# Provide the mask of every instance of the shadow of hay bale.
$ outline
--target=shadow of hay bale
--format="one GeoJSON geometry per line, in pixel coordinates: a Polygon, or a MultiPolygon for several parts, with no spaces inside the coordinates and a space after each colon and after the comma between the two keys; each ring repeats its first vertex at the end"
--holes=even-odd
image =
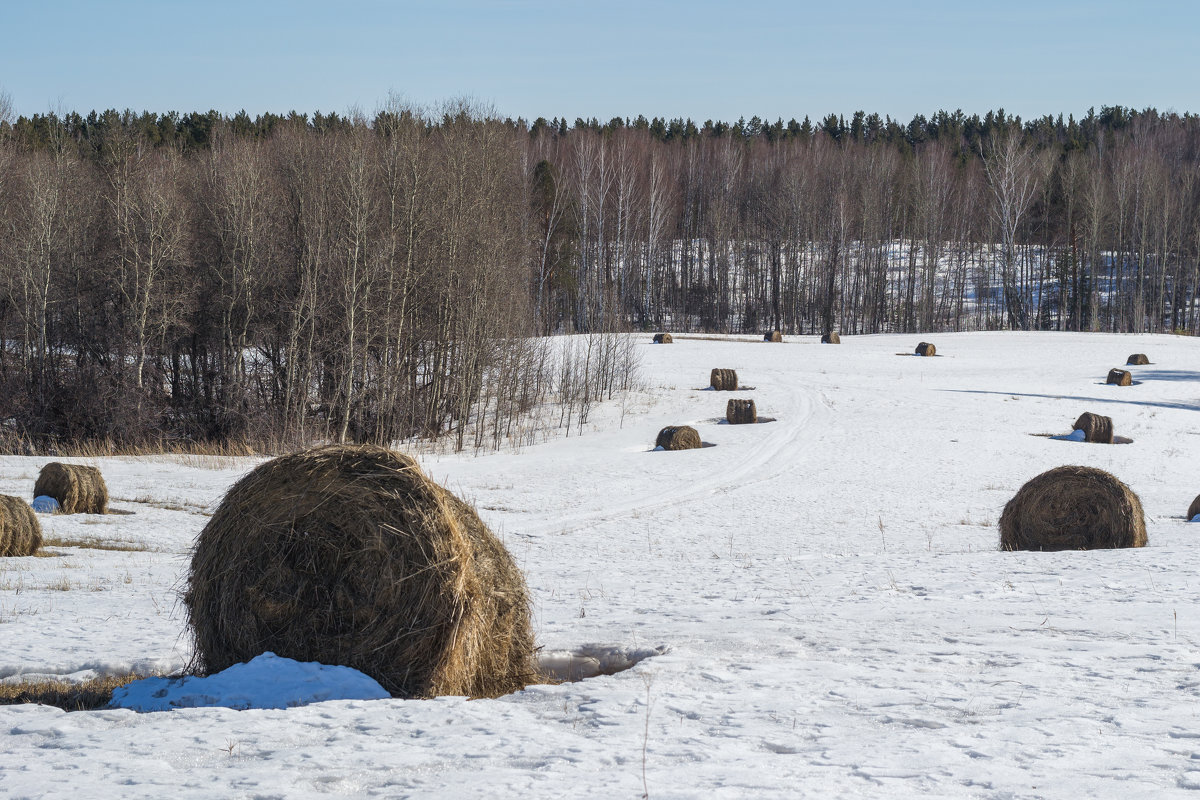
{"type": "Polygon", "coordinates": [[[231,488],[196,542],[184,604],[196,639],[196,670],[214,673],[269,651],[291,659],[352,667],[371,676],[396,697],[430,697],[441,695],[492,697],[515,691],[537,679],[528,597],[522,575],[508,553],[470,506],[428,478],[411,457],[373,446],[329,446],[279,458],[260,465],[231,488]]]}
{"type": "Polygon", "coordinates": [[[1045,472],[1028,481],[1006,505],[999,521],[1001,550],[1061,551],[1141,547],[1147,542],[1143,509],[1138,496],[1116,477],[1102,470],[1080,466],[1063,466],[1045,472]]]}
{"type": "Polygon", "coordinates": [[[94,467],[56,462],[50,462],[43,467],[36,481],[33,493],[35,497],[48,496],[58,501],[62,514],[84,513],[91,514],[103,514],[107,512],[108,494],[107,487],[99,470],[94,467]]]}

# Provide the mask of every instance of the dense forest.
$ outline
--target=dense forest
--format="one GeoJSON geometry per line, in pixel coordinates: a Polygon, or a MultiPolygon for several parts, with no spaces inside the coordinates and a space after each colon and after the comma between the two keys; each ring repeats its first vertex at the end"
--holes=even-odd
{"type": "Polygon", "coordinates": [[[320,439],[383,442],[414,436],[449,436],[455,447],[498,446],[527,430],[521,420],[549,402],[568,431],[594,402],[633,381],[637,354],[614,332],[628,330],[819,333],[1010,329],[1196,332],[1200,325],[1200,117],[1107,107],[1080,120],[939,112],[904,123],[863,113],[811,122],[648,120],[510,120],[459,102],[431,113],[391,103],[372,116],[105,113],[0,116],[0,449],[47,450],[67,442],[105,441],[121,446],[206,442],[282,447],[320,439]],[[566,348],[534,335],[587,333],[566,348]]]}

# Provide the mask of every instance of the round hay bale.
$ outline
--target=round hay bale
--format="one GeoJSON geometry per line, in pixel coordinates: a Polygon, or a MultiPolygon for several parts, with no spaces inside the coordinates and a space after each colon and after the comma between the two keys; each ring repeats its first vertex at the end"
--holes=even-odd
{"type": "Polygon", "coordinates": [[[1083,466],[1063,466],[1045,472],[1026,483],[1006,505],[999,521],[1001,550],[1046,551],[1106,549],[1144,546],[1147,541],[1143,510],[1138,496],[1113,475],[1102,470],[1083,466]]]}
{"type": "Polygon", "coordinates": [[[1150,363],[1147,356],[1139,353],[1140,354],[1131,354],[1128,358],[1126,364],[1129,365],[1147,365],[1150,363]]]}
{"type": "Polygon", "coordinates": [[[468,505],[426,477],[412,458],[380,447],[335,445],[274,459],[256,468],[232,487],[196,542],[184,601],[196,643],[195,669],[214,673],[268,651],[298,660],[353,667],[371,676],[396,697],[430,697],[441,695],[492,697],[516,691],[537,678],[528,597],[523,577],[508,553],[468,505]]]}
{"type": "Polygon", "coordinates": [[[1085,442],[1112,444],[1114,440],[1114,431],[1112,418],[1088,412],[1084,412],[1074,423],[1073,430],[1079,430],[1085,433],[1085,442]]]}
{"type": "Polygon", "coordinates": [[[1192,502],[1187,511],[1187,518],[1190,522],[1197,514],[1200,514],[1200,495],[1198,495],[1192,502]]]}
{"type": "Polygon", "coordinates": [[[662,344],[668,344],[673,343],[673,339],[670,333],[656,333],[653,338],[653,343],[662,344]]]}
{"type": "Polygon", "coordinates": [[[1107,384],[1122,386],[1130,386],[1132,383],[1132,374],[1128,371],[1114,368],[1109,371],[1106,381],[1107,384]]]}
{"type": "Polygon", "coordinates": [[[782,332],[778,330],[772,331],[764,334],[764,341],[769,342],[779,343],[783,342],[783,337],[782,332]]]}
{"type": "Polygon", "coordinates": [[[670,451],[702,448],[702,442],[696,429],[690,426],[668,426],[661,429],[657,437],[655,446],[670,451]]]}
{"type": "Polygon", "coordinates": [[[710,385],[714,390],[721,391],[731,391],[738,389],[738,379],[736,371],[732,369],[727,369],[713,368],[710,374],[710,385]]]}
{"type": "Polygon", "coordinates": [[[922,356],[936,356],[936,348],[934,344],[926,342],[920,342],[915,350],[915,355],[922,356]]]}
{"type": "Polygon", "coordinates": [[[821,343],[826,344],[840,344],[840,335],[835,331],[831,331],[824,334],[821,339],[821,343]]]}
{"type": "Polygon", "coordinates": [[[754,399],[731,399],[727,402],[726,417],[729,424],[752,424],[757,422],[757,416],[754,399]]]}
{"type": "Polygon", "coordinates": [[[0,495],[0,557],[18,557],[33,556],[42,545],[43,538],[40,524],[32,508],[22,498],[6,495],[0,495]]]}
{"type": "Polygon", "coordinates": [[[56,462],[50,462],[43,467],[35,483],[34,496],[50,496],[59,502],[61,513],[66,514],[84,513],[93,514],[105,514],[107,509],[108,494],[105,482],[99,470],[94,467],[56,462]]]}

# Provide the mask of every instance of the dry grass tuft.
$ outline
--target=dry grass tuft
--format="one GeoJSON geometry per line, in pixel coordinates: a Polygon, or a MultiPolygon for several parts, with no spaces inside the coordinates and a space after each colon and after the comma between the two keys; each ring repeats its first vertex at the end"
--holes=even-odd
{"type": "Polygon", "coordinates": [[[68,711],[98,710],[110,703],[114,690],[146,676],[129,674],[118,676],[106,676],[79,683],[51,680],[11,683],[0,683],[0,705],[37,704],[53,706],[68,711]]]}
{"type": "Polygon", "coordinates": [[[1001,550],[1049,551],[1143,547],[1147,541],[1143,509],[1137,495],[1116,477],[1102,470],[1079,466],[1063,466],[1045,472],[1026,483],[1006,505],[999,522],[1001,550]]]}
{"type": "Polygon", "coordinates": [[[197,540],[184,601],[197,644],[196,671],[216,672],[270,650],[288,658],[349,666],[372,676],[393,695],[407,697],[450,695],[493,697],[509,693],[537,680],[529,601],[523,577],[503,545],[488,530],[471,507],[426,477],[411,457],[373,446],[329,446],[279,458],[259,466],[231,488],[197,540]]]}
{"type": "Polygon", "coordinates": [[[96,539],[50,537],[43,541],[43,547],[65,547],[106,551],[139,552],[149,551],[150,547],[142,543],[105,541],[96,539]]]}
{"type": "Polygon", "coordinates": [[[7,495],[0,495],[0,557],[25,557],[34,555],[43,544],[43,536],[41,526],[31,506],[20,498],[7,495]]]}

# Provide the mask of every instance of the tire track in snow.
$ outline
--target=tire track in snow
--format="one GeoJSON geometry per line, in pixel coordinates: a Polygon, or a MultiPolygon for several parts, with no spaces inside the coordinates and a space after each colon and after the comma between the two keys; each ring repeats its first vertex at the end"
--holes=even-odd
{"type": "Polygon", "coordinates": [[[690,502],[701,497],[742,488],[775,478],[795,462],[808,456],[797,447],[802,434],[817,419],[829,416],[828,404],[824,397],[802,389],[789,387],[786,378],[778,384],[787,391],[787,400],[768,434],[774,434],[782,428],[781,435],[768,435],[743,458],[729,466],[690,483],[662,488],[597,508],[563,516],[550,521],[510,531],[516,535],[530,537],[556,533],[563,534],[572,532],[618,517],[649,511],[660,511],[690,502]]]}

